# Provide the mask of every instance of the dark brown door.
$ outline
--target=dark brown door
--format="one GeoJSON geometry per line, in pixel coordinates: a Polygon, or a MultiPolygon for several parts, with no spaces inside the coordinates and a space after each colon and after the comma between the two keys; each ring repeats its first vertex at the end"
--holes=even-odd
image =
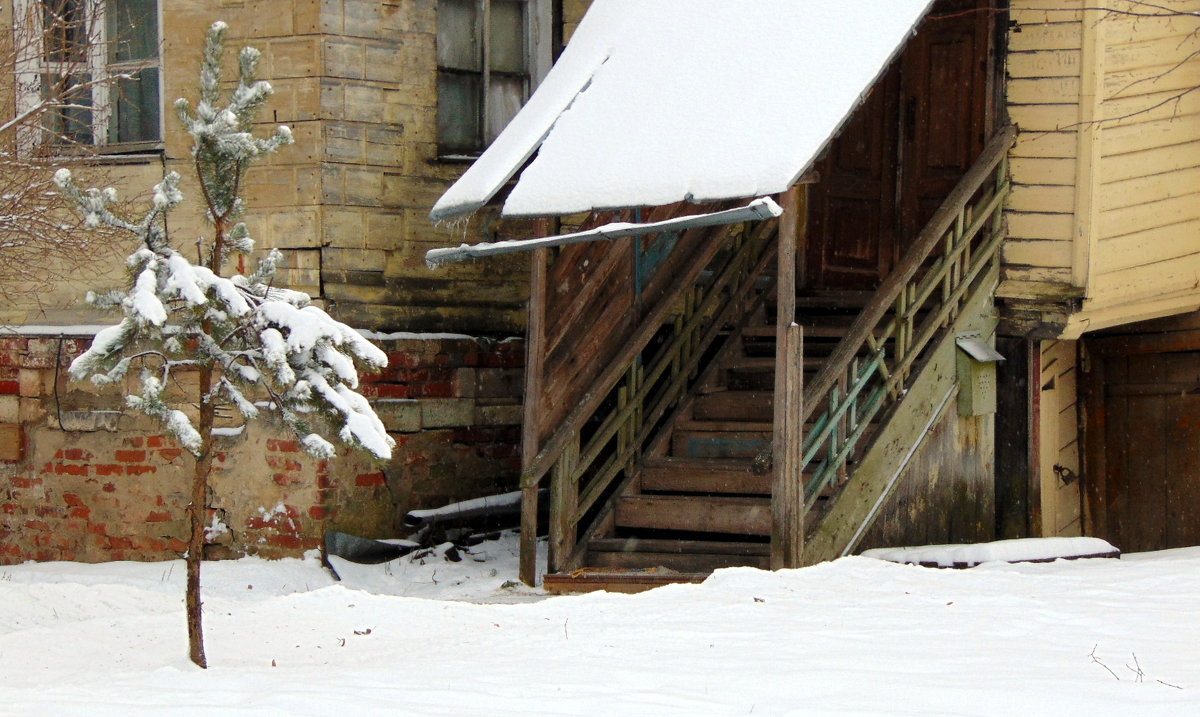
{"type": "Polygon", "coordinates": [[[987,63],[991,24],[990,0],[941,0],[897,61],[893,63],[834,141],[818,166],[819,182],[810,188],[806,285],[815,289],[869,289],[877,286],[896,264],[939,205],[982,150],[986,128],[989,68],[987,63]]]}
{"type": "Polygon", "coordinates": [[[1098,355],[1093,358],[1096,368],[1083,376],[1088,383],[1085,480],[1088,484],[1090,518],[1087,532],[1110,541],[1125,553],[1200,545],[1200,352],[1187,351],[1170,353],[1098,355]]]}

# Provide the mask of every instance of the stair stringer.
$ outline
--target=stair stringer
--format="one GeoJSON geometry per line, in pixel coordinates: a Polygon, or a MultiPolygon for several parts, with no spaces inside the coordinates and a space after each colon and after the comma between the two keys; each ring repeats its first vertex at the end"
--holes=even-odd
{"type": "Polygon", "coordinates": [[[920,370],[902,399],[889,414],[847,482],[808,535],[803,553],[803,564],[814,564],[851,554],[905,477],[911,461],[932,431],[947,414],[956,409],[954,401],[959,387],[956,369],[956,336],[962,333],[978,331],[985,339],[994,335],[998,320],[993,304],[998,281],[998,270],[991,268],[950,329],[944,332],[929,359],[920,370]]]}

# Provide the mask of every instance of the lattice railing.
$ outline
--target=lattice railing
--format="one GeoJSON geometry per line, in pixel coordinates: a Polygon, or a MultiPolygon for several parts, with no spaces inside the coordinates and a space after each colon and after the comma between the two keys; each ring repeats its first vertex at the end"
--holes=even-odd
{"type": "Polygon", "coordinates": [[[804,392],[803,422],[810,425],[803,439],[801,470],[805,472],[805,509],[810,508],[824,491],[847,476],[847,465],[862,445],[862,439],[874,418],[901,399],[915,370],[927,355],[940,331],[951,325],[991,268],[998,267],[1002,230],[1004,200],[1008,192],[1007,155],[1016,133],[1009,127],[995,137],[932,218],[905,257],[854,322],[821,371],[804,392]]]}
{"type": "Polygon", "coordinates": [[[593,386],[587,393],[608,396],[590,416],[566,424],[548,443],[555,451],[543,453],[523,477],[524,487],[536,486],[545,474],[550,474],[550,569],[555,570],[571,569],[584,519],[617,491],[620,477],[629,477],[651,441],[679,407],[684,396],[706,377],[705,367],[714,365],[713,352],[721,351],[716,342],[724,336],[724,348],[733,345],[739,334],[741,320],[766,298],[773,286],[757,281],[775,256],[775,220],[738,229],[727,251],[718,254],[707,269],[707,280],[692,284],[671,300],[678,306],[654,332],[638,332],[646,337],[611,385],[593,386]]]}

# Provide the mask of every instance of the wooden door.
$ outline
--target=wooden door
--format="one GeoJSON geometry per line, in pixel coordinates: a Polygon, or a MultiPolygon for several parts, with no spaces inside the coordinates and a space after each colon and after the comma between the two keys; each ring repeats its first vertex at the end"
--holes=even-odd
{"type": "Polygon", "coordinates": [[[1083,378],[1088,382],[1085,479],[1089,495],[1087,532],[1106,539],[1126,553],[1200,545],[1200,351],[1163,353],[1121,353],[1095,356],[1093,370],[1083,378]]]}
{"type": "Polygon", "coordinates": [[[979,10],[979,0],[944,0],[936,5],[933,13],[920,32],[911,40],[902,57],[902,91],[900,159],[900,228],[897,260],[909,246],[959,180],[972,166],[986,144],[988,56],[990,14],[979,10]]]}
{"type": "Polygon", "coordinates": [[[895,120],[900,80],[899,66],[893,65],[872,89],[865,101],[836,138],[818,168],[819,182],[810,188],[808,230],[808,272],[802,274],[809,286],[823,288],[872,288],[891,265],[896,241],[896,161],[898,124],[895,120]]]}
{"type": "Polygon", "coordinates": [[[809,289],[870,289],[877,286],[899,260],[936,209],[983,149],[986,129],[991,16],[989,0],[940,0],[898,60],[894,61],[833,142],[817,166],[818,182],[810,188],[806,266],[801,275],[809,289]]]}

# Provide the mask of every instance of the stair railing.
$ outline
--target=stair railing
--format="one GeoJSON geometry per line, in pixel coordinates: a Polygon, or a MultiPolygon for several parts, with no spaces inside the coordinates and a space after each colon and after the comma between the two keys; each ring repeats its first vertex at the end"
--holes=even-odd
{"type": "Polygon", "coordinates": [[[1010,187],[1006,159],[1016,134],[1010,126],[998,133],[930,220],[904,258],[864,308],[814,380],[804,390],[802,419],[809,426],[803,440],[801,470],[806,472],[804,510],[809,510],[829,487],[846,479],[848,466],[874,416],[900,401],[915,370],[940,331],[951,324],[964,304],[970,300],[990,267],[998,268],[1004,201],[1010,187]]]}
{"type": "MultiPolygon", "coordinates": [[[[550,570],[572,569],[583,518],[602,500],[614,494],[617,477],[630,474],[669,412],[702,376],[700,363],[729,325],[738,321],[746,304],[760,298],[769,288],[755,282],[775,256],[777,221],[771,220],[746,228],[734,239],[729,251],[703,257],[681,277],[680,290],[664,297],[660,303],[672,305],[670,311],[652,311],[633,334],[633,340],[585,393],[586,398],[549,438],[522,476],[522,490],[535,492],[546,475],[550,475],[550,570]],[[709,282],[696,282],[706,267],[712,272],[709,282]]],[[[522,532],[522,556],[533,554],[535,536],[527,523],[522,532]]],[[[532,577],[523,570],[522,579],[530,583],[532,577]]],[[[708,241],[723,242],[722,238],[714,237],[708,241]]]]}

